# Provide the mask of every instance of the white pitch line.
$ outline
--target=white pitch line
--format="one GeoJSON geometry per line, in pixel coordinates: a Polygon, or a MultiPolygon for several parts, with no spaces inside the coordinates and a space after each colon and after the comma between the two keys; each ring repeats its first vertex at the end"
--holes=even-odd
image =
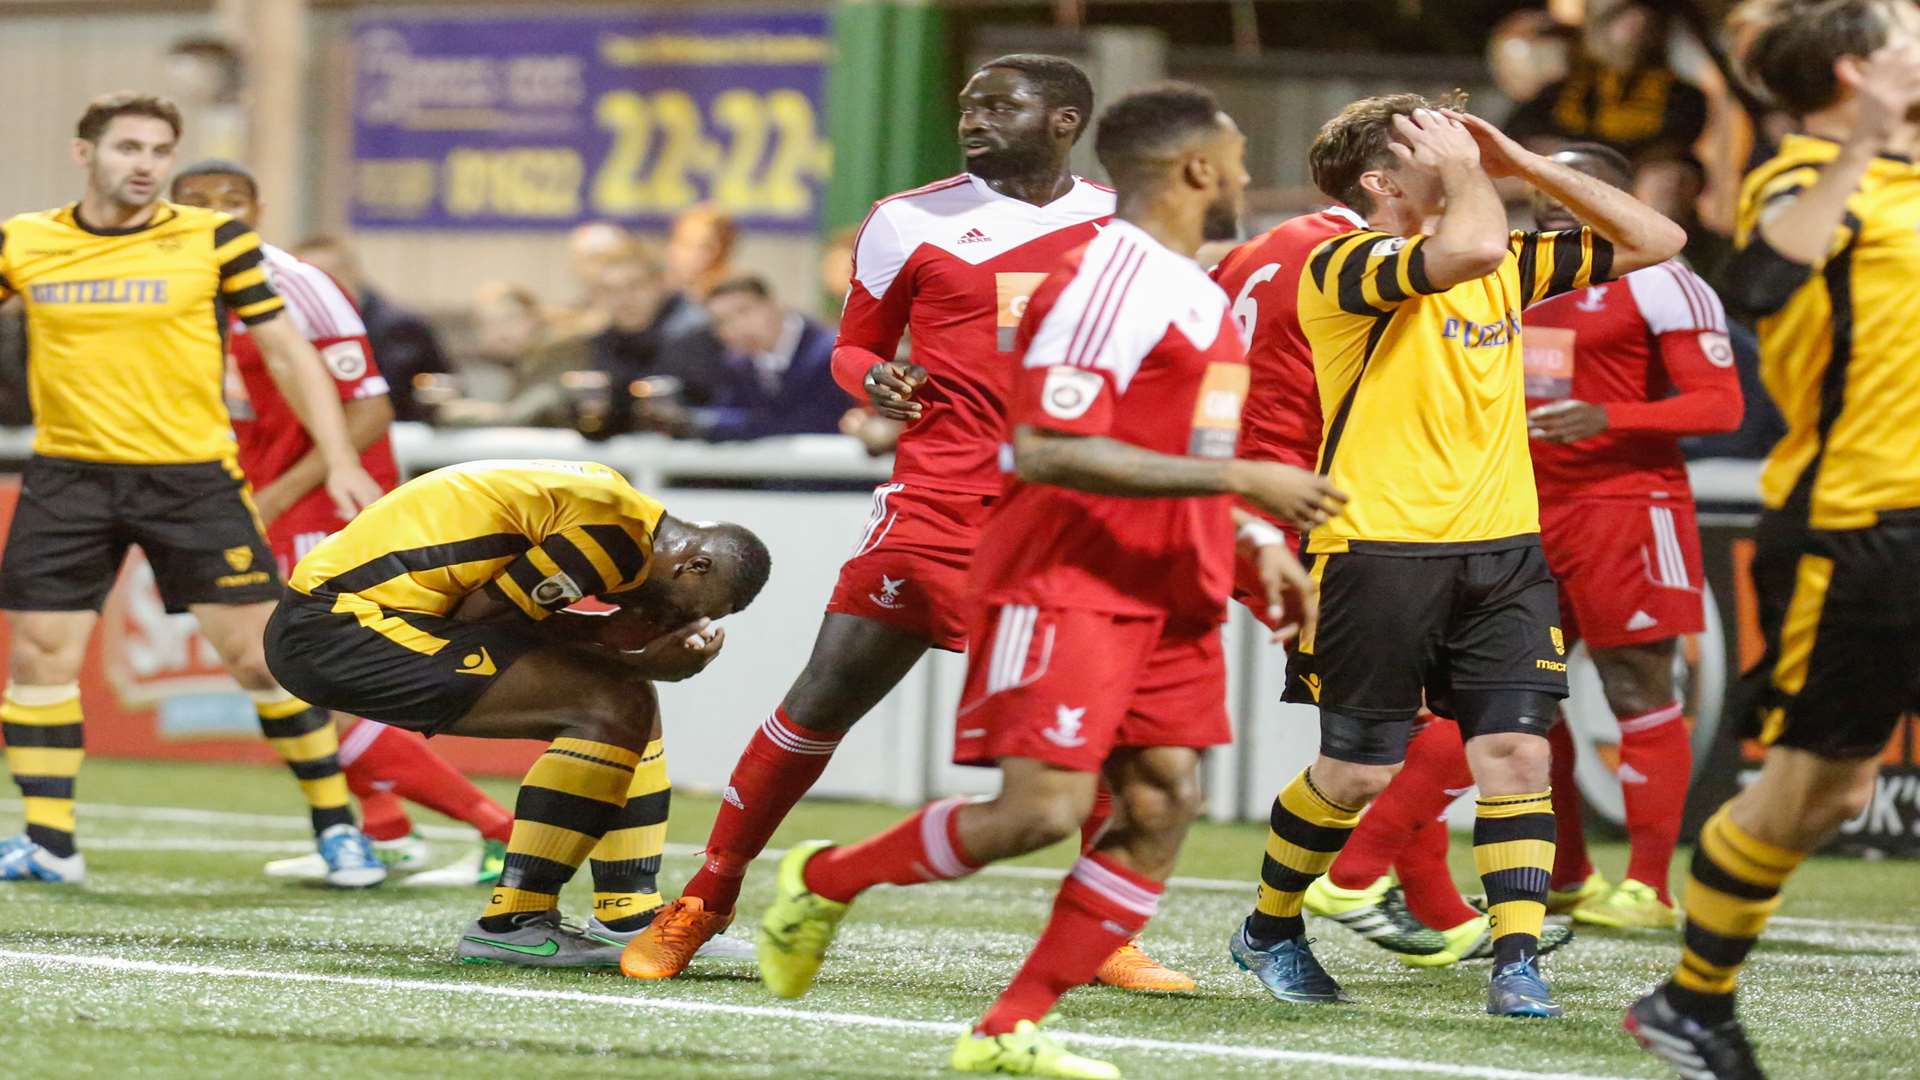
{"type": "MultiPolygon", "coordinates": [[[[81,817],[212,825],[237,825],[310,832],[311,824],[305,816],[244,813],[187,807],[92,803],[77,804],[81,817]]],[[[1770,924],[1825,929],[1920,934],[1920,925],[1784,916],[1773,916],[1770,924]]],[[[1252,889],[1253,880],[1223,879],[1175,875],[1168,880],[1168,887],[1194,891],[1244,893],[1252,889]]],[[[1066,870],[1046,867],[993,865],[981,870],[977,876],[1035,880],[1059,881],[1066,870]]],[[[472,828],[418,823],[415,828],[424,838],[470,841],[476,836],[472,828]]],[[[670,856],[696,856],[704,853],[699,845],[668,843],[663,851],[670,856]]],[[[778,861],[787,849],[768,848],[756,858],[761,861],[778,861]]],[[[19,799],[0,799],[0,811],[16,811],[23,808],[19,799]]],[[[83,846],[108,847],[104,842],[93,841],[83,846]]],[[[214,845],[194,845],[217,851],[214,845]]]]}
{"type": "MultiPolygon", "coordinates": [[[[646,1011],[728,1015],[770,1020],[792,1020],[806,1023],[922,1032],[951,1038],[966,1022],[961,1020],[948,1022],[905,1019],[858,1013],[814,1011],[796,1008],[693,1001],[637,994],[623,995],[452,982],[232,968],[71,954],[44,954],[0,949],[0,964],[69,967],[148,974],[241,979],[299,984],[365,988],[378,991],[415,991],[467,997],[486,997],[596,1005],[646,1011]]],[[[1560,1072],[1548,1073],[1397,1058],[1320,1052],[1059,1032],[1072,1042],[1087,1046],[1267,1062],[1283,1062],[1489,1080],[1622,1080],[1626,1078],[1560,1072]]]]}

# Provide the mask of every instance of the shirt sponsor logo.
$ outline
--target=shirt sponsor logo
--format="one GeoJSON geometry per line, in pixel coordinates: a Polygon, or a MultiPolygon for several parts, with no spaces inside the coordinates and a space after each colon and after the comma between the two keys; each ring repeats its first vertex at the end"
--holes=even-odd
{"type": "Polygon", "coordinates": [[[1242,408],[1249,387],[1250,369],[1244,364],[1215,362],[1209,364],[1196,400],[1189,446],[1189,455],[1210,458],[1231,458],[1235,452],[1242,408]]]}
{"type": "Polygon", "coordinates": [[[1449,318],[1444,323],[1442,337],[1448,340],[1459,340],[1465,349],[1502,347],[1521,339],[1521,323],[1518,315],[1510,312],[1502,322],[1480,323],[1465,319],[1449,318]]]}
{"type": "Polygon", "coordinates": [[[37,304],[164,304],[168,302],[167,280],[163,278],[127,278],[123,279],[97,279],[33,284],[29,286],[30,299],[37,304]]]}
{"type": "Polygon", "coordinates": [[[999,352],[1013,351],[1018,328],[1024,317],[1031,296],[1045,280],[1047,274],[1039,272],[1001,272],[995,274],[996,304],[996,345],[999,352]]]}

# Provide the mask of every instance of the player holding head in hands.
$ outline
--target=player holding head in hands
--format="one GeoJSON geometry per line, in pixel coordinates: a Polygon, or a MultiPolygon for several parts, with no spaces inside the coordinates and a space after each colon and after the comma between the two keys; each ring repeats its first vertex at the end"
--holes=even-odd
{"type": "MultiPolygon", "coordinates": [[[[975,70],[959,93],[957,134],[966,172],[877,202],[856,237],[853,279],[834,352],[834,377],[851,393],[904,424],[891,481],[874,490],[873,515],[840,575],[806,666],[750,740],[734,769],[710,836],[704,865],[627,952],[622,970],[647,980],[677,976],[701,945],[730,924],[745,872],[789,811],[822,774],[846,731],[894,688],[930,647],[956,651],[967,647],[966,575],[985,515],[1002,493],[998,463],[1015,335],[1032,292],[1064,254],[1090,241],[1114,207],[1111,190],[1073,175],[1068,156],[1092,117],[1093,91],[1084,71],[1060,57],[1016,53],[975,70]],[[894,359],[903,332],[911,332],[912,361],[894,359]]],[[[1117,949],[1100,980],[1133,989],[1188,990],[1194,981],[1153,962],[1136,944],[1117,949]]],[[[1088,816],[1084,837],[1096,835],[1104,818],[1097,809],[1088,816]]]]}
{"type": "Polygon", "coordinates": [[[1313,957],[1300,914],[1303,893],[1336,857],[1366,803],[1382,791],[1404,757],[1411,726],[1424,702],[1460,723],[1481,792],[1475,851],[1493,908],[1496,966],[1486,1008],[1497,1015],[1559,1015],[1535,964],[1553,839],[1545,736],[1567,685],[1554,582],[1542,554],[1528,442],[1519,335],[1521,310],[1530,303],[1672,257],[1685,241],[1681,229],[1625,194],[1521,148],[1478,117],[1434,108],[1414,94],[1356,101],[1321,128],[1310,154],[1320,190],[1364,214],[1370,226],[1326,241],[1311,255],[1300,285],[1299,318],[1313,352],[1325,424],[1319,471],[1355,499],[1351,508],[1307,537],[1322,603],[1318,628],[1302,636],[1290,659],[1286,698],[1321,710],[1321,753],[1276,799],[1256,907],[1229,944],[1233,958],[1283,1003],[1338,1001],[1339,987],[1313,957]],[[1573,208],[1593,229],[1510,235],[1493,178],[1519,176],[1573,208]]]}
{"type": "MultiPolygon", "coordinates": [[[[1065,991],[1091,981],[1103,961],[1152,917],[1200,798],[1197,769],[1202,749],[1230,741],[1219,627],[1232,583],[1234,496],[1308,528],[1337,513],[1344,501],[1324,480],[1294,466],[1233,458],[1248,369],[1226,296],[1191,259],[1204,240],[1233,237],[1245,184],[1244,138],[1207,91],[1166,83],[1122,97],[1101,118],[1095,149],[1118,186],[1118,218],[1039,285],[1022,325],[1009,410],[1013,474],[985,529],[968,584],[979,604],[956,730],[956,762],[1001,768],[1002,790],[992,801],[942,800],[860,844],[800,844],[781,862],[777,898],[760,923],[762,981],[784,998],[806,993],[853,898],[874,885],[952,879],[1071,837],[1091,807],[1103,775],[1116,801],[1111,822],[1068,873],[1041,938],[1002,997],[954,1048],[956,1070],[1072,1077],[1117,1077],[1114,1066],[1069,1054],[1036,1027],[1065,991]]],[[[1291,568],[1288,604],[1299,605],[1310,587],[1283,543],[1270,545],[1291,568]]]]}

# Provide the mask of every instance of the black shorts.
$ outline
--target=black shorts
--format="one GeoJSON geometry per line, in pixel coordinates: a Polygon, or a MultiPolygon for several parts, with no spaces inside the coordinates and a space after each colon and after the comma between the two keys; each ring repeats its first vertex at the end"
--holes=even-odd
{"type": "Polygon", "coordinates": [[[527,625],[463,622],[442,617],[380,608],[359,600],[359,610],[334,611],[338,598],[313,597],[288,589],[270,620],[265,635],[265,657],[276,680],[292,694],[313,704],[431,735],[464,717],[498,676],[528,652],[548,644],[527,625]]]}
{"type": "Polygon", "coordinates": [[[1567,696],[1565,641],[1559,627],[1558,588],[1536,539],[1521,546],[1483,552],[1419,555],[1354,552],[1315,555],[1311,569],[1321,588],[1320,623],[1311,638],[1303,637],[1290,655],[1284,701],[1318,705],[1322,715],[1322,750],[1330,757],[1373,764],[1401,761],[1412,721],[1423,705],[1458,721],[1466,737],[1519,730],[1544,735],[1552,719],[1551,702],[1567,696]]]}
{"type": "Polygon", "coordinates": [[[238,467],[219,462],[156,465],[99,463],[35,455],[25,464],[19,498],[0,560],[0,609],[24,611],[99,611],[117,577],[129,545],[139,544],[153,570],[166,611],[179,614],[195,603],[244,604],[275,600],[281,592],[274,561],[238,467]]]}
{"type": "Polygon", "coordinates": [[[1814,531],[1791,511],[1769,511],[1761,517],[1752,570],[1767,653],[1746,678],[1758,707],[1758,736],[1762,742],[1805,750],[1837,761],[1881,755],[1905,711],[1920,707],[1920,509],[1881,514],[1879,524],[1860,530],[1814,531]]]}

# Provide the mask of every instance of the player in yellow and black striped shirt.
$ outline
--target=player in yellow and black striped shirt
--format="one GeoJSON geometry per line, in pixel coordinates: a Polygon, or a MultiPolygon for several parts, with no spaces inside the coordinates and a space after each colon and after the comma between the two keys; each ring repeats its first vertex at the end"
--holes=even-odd
{"type": "Polygon", "coordinates": [[[521,787],[504,870],[482,918],[462,935],[457,950],[462,960],[540,966],[614,966],[642,920],[623,922],[621,900],[636,902],[644,850],[657,854],[665,824],[633,821],[646,794],[635,768],[660,737],[658,706],[649,682],[695,675],[719,650],[723,637],[706,623],[746,608],[765,583],[770,563],[762,542],[741,526],[680,522],[606,465],[561,461],[480,461],[434,471],[398,487],[300,560],[266,634],[272,671],[291,689],[320,705],[423,732],[551,741],[521,787]],[[561,887],[592,854],[597,913],[584,932],[561,927],[555,907],[561,887]],[[609,618],[561,610],[589,596],[622,608],[609,618]],[[625,657],[604,647],[609,644],[638,649],[625,657]]]}
{"type": "Polygon", "coordinates": [[[1481,796],[1474,848],[1491,907],[1496,964],[1486,1009],[1497,1016],[1556,1016],[1560,1011],[1535,966],[1555,830],[1547,790],[1549,729],[1567,687],[1555,584],[1541,551],[1524,400],[1520,312],[1532,302],[1664,260],[1684,244],[1683,230],[1630,196],[1520,147],[1479,118],[1433,108],[1412,94],[1355,102],[1321,129],[1309,157],[1321,191],[1365,214],[1372,227],[1327,240],[1310,255],[1300,279],[1297,316],[1313,351],[1324,422],[1319,469],[1351,498],[1345,510],[1306,538],[1321,599],[1318,629],[1303,634],[1290,658],[1286,698],[1321,710],[1321,755],[1275,801],[1257,905],[1234,944],[1236,958],[1283,1002],[1336,1001],[1339,989],[1308,951],[1299,911],[1306,886],[1332,863],[1364,805],[1384,788],[1405,754],[1411,722],[1424,701],[1460,724],[1481,796]],[[1596,224],[1592,230],[1510,235],[1492,177],[1519,176],[1596,224]]]}
{"type": "Polygon", "coordinates": [[[280,313],[282,302],[266,281],[257,235],[229,216],[161,201],[181,127],[177,108],[162,98],[120,93],[92,102],[78,124],[74,155],[88,175],[85,193],[75,204],[0,222],[0,300],[17,293],[26,307],[29,385],[37,432],[0,563],[0,604],[11,626],[10,678],[0,716],[10,772],[26,800],[27,833],[0,843],[0,881],[76,882],[86,870],[74,843],[73,785],[83,754],[77,677],[85,647],[130,544],[141,545],[168,611],[191,611],[237,681],[253,695],[264,732],[299,780],[333,885],[364,887],[385,877],[351,814],[331,721],[275,685],[261,658],[260,637],[278,589],[273,562],[244,489],[223,397],[225,308],[245,319],[329,463],[328,487],[347,515],[380,495],[350,445],[332,381],[312,348],[280,313]]]}
{"type": "Polygon", "coordinates": [[[1873,797],[1880,756],[1903,713],[1920,707],[1920,307],[1913,302],[1920,264],[1920,8],[1891,0],[1767,0],[1746,4],[1736,16],[1750,31],[1743,66],[1801,128],[1744,181],[1728,304],[1757,317],[1762,379],[1789,426],[1762,471],[1762,512],[1752,569],[1768,651],[1744,682],[1768,750],[1759,777],[1703,824],[1683,899],[1687,918],[1681,961],[1666,984],[1634,1004],[1625,1022],[1648,1049],[1693,1075],[1760,1076],[1733,1007],[1737,976],[1779,899],[1781,886],[1807,854],[1824,846],[1873,797]]]}

